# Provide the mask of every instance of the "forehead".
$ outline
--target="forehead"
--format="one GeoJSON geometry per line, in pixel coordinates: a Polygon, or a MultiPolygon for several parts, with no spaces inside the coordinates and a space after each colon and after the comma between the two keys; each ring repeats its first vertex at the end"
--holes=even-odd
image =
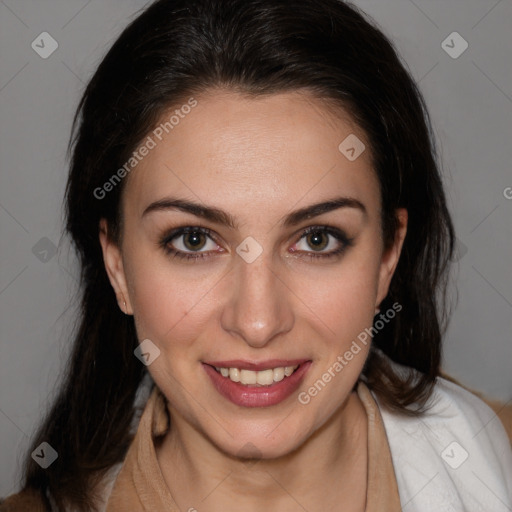
{"type": "Polygon", "coordinates": [[[354,197],[363,195],[375,199],[378,195],[378,186],[371,164],[371,155],[365,135],[345,111],[329,109],[326,104],[303,92],[292,92],[253,97],[225,91],[214,91],[193,98],[198,103],[192,108],[174,106],[163,114],[157,125],[149,134],[151,148],[130,174],[124,193],[124,204],[140,216],[149,203],[167,195],[179,195],[225,208],[258,205],[263,212],[290,207],[304,199],[305,204],[340,193],[354,197]],[[353,146],[357,152],[366,147],[357,159],[352,160],[353,152],[345,152],[353,146]]]}

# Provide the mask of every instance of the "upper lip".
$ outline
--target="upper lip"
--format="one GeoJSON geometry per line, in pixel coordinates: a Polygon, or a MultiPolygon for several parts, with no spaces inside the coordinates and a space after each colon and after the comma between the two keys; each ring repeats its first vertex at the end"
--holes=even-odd
{"type": "Polygon", "coordinates": [[[211,361],[204,361],[204,364],[219,368],[235,368],[256,371],[258,371],[275,368],[299,365],[310,360],[306,359],[274,359],[262,361],[233,360],[211,361]]]}

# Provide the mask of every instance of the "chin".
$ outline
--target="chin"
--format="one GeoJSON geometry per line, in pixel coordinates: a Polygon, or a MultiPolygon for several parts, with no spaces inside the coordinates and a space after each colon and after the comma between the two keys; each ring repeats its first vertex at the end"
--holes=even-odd
{"type": "Polygon", "coordinates": [[[223,430],[210,438],[219,449],[233,457],[244,459],[274,459],[286,456],[297,449],[308,440],[308,435],[303,426],[291,425],[289,416],[285,421],[274,421],[264,426],[253,420],[249,426],[234,428],[227,432],[233,433],[232,437],[223,430]]]}

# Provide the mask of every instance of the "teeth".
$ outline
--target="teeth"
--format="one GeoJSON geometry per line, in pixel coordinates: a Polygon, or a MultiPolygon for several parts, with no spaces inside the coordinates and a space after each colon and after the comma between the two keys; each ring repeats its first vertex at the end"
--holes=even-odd
{"type": "Polygon", "coordinates": [[[236,382],[240,382],[240,370],[239,370],[235,368],[231,368],[227,371],[229,372],[229,377],[232,381],[236,382]]]}
{"type": "Polygon", "coordinates": [[[256,376],[256,380],[258,384],[263,385],[269,385],[273,383],[273,369],[269,369],[264,371],[254,372],[256,376]]]}
{"type": "Polygon", "coordinates": [[[256,384],[257,382],[257,373],[259,373],[260,372],[255,372],[248,370],[242,369],[240,372],[240,382],[243,384],[256,384]]]}
{"type": "Polygon", "coordinates": [[[284,368],[284,374],[287,378],[288,377],[293,373],[294,369],[295,368],[291,367],[288,366],[284,368]]]}
{"type": "Polygon", "coordinates": [[[285,369],[282,367],[278,368],[275,368],[273,371],[273,380],[276,382],[282,381],[285,376],[285,369]]]}
{"type": "Polygon", "coordinates": [[[285,377],[289,377],[297,369],[299,365],[293,365],[295,366],[280,367],[259,371],[255,371],[243,369],[242,370],[235,368],[225,368],[215,367],[218,372],[224,377],[228,378],[234,382],[239,382],[245,385],[253,385],[268,386],[276,382],[282,381],[285,377]]]}

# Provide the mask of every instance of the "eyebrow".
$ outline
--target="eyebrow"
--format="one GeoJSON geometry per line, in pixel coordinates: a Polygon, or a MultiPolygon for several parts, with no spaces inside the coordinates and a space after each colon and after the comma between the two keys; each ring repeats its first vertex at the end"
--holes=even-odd
{"type": "MultiPolygon", "coordinates": [[[[177,210],[185,212],[218,224],[224,225],[233,229],[238,229],[238,224],[233,216],[223,210],[213,207],[203,205],[187,200],[168,197],[156,201],[150,204],[141,215],[141,219],[150,213],[171,210],[177,210]]],[[[351,208],[359,210],[366,216],[367,211],[363,203],[356,199],[348,197],[337,197],[327,201],[314,204],[305,207],[294,211],[286,215],[282,223],[283,227],[290,227],[296,225],[305,220],[342,208],[351,208]]]]}

